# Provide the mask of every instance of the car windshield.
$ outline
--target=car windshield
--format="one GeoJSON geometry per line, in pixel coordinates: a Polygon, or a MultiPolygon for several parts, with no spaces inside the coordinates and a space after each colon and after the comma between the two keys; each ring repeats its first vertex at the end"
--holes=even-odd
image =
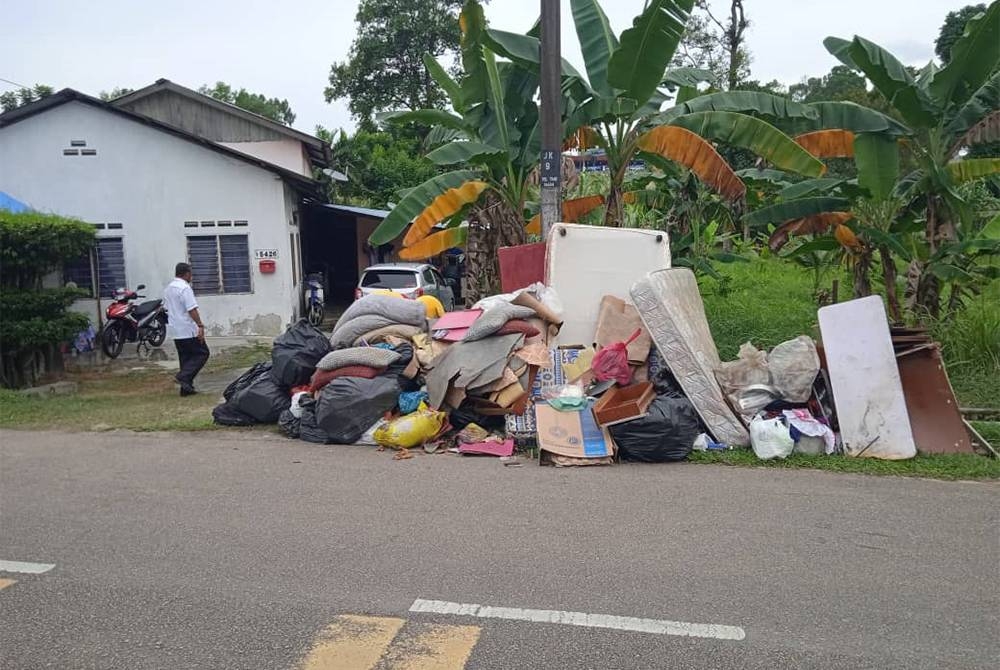
{"type": "Polygon", "coordinates": [[[367,270],[362,281],[362,287],[367,288],[396,289],[404,289],[415,288],[417,285],[417,276],[415,272],[411,270],[367,270]]]}

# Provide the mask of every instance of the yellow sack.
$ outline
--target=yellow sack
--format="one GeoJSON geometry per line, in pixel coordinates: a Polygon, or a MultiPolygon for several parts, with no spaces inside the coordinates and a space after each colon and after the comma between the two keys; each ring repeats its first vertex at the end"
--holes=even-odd
{"type": "Polygon", "coordinates": [[[432,411],[422,402],[420,408],[411,414],[399,417],[384,424],[375,430],[374,435],[375,442],[382,446],[397,449],[407,449],[419,446],[434,437],[441,429],[447,417],[446,412],[432,411]]]}

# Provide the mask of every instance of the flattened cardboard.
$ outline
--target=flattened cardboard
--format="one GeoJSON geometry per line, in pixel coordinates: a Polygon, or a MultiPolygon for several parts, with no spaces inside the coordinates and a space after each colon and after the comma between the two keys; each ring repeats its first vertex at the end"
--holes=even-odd
{"type": "Polygon", "coordinates": [[[587,408],[578,412],[562,412],[544,403],[538,402],[535,407],[535,418],[539,450],[562,456],[577,458],[604,458],[614,456],[615,446],[609,431],[598,426],[591,410],[593,403],[589,403],[587,408]]]}

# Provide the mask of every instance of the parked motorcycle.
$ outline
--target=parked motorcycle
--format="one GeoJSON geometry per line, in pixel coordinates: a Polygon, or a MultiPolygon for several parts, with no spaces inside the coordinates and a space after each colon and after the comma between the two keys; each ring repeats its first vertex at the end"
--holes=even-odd
{"type": "Polygon", "coordinates": [[[160,347],[166,339],[166,327],[168,316],[161,299],[149,300],[136,304],[132,301],[146,297],[136,292],[147,288],[144,284],[139,284],[135,292],[121,287],[113,293],[113,302],[106,308],[106,322],[101,334],[101,346],[105,355],[113,359],[120,355],[126,342],[138,342],[137,351],[141,351],[142,347],[160,347]]]}
{"type": "Polygon", "coordinates": [[[306,278],[305,296],[306,306],[306,315],[309,323],[317,328],[322,325],[324,317],[324,282],[322,273],[309,273],[306,278]]]}

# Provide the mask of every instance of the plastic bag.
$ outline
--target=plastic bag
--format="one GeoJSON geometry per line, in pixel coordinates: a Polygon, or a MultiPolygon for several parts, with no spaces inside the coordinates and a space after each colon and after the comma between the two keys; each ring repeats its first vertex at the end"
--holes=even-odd
{"type": "Polygon", "coordinates": [[[400,389],[395,377],[388,373],[372,379],[344,377],[331,381],[320,393],[316,409],[317,424],[328,434],[330,441],[340,444],[353,444],[362,436],[367,429],[387,412],[395,408],[400,389]]]}
{"type": "Polygon", "coordinates": [[[555,289],[540,282],[537,282],[526,287],[510,293],[491,296],[482,299],[474,305],[472,309],[481,309],[485,311],[502,304],[510,303],[519,295],[526,292],[531,294],[547,308],[557,320],[561,320],[564,314],[564,307],[555,289]]]}
{"type": "Polygon", "coordinates": [[[276,381],[283,386],[290,387],[308,383],[317,363],[330,351],[330,344],[325,335],[313,326],[305,319],[301,319],[275,339],[272,350],[272,365],[271,374],[276,381]]]}
{"type": "Polygon", "coordinates": [[[256,420],[237,409],[232,403],[226,402],[215,407],[212,412],[214,424],[226,426],[251,426],[257,424],[256,420]]]}
{"type": "Polygon", "coordinates": [[[661,462],[678,461],[687,458],[697,437],[704,430],[699,416],[689,400],[682,397],[657,396],[649,407],[648,414],[644,417],[608,427],[623,459],[644,462],[661,462]]]}
{"type": "Polygon", "coordinates": [[[327,444],[332,442],[327,432],[318,425],[316,414],[317,402],[311,398],[305,398],[300,404],[302,411],[302,415],[299,421],[299,438],[304,441],[317,444],[327,444]]]}
{"type": "Polygon", "coordinates": [[[749,429],[752,448],[760,460],[768,460],[776,458],[787,458],[792,452],[794,448],[794,442],[782,418],[764,419],[762,415],[758,415],[751,421],[749,429]]]}
{"type": "Polygon", "coordinates": [[[237,379],[230,383],[223,392],[223,397],[228,401],[238,392],[252,384],[257,378],[269,372],[272,367],[271,361],[266,361],[255,364],[237,378],[237,379]]]}
{"type": "Polygon", "coordinates": [[[229,402],[241,412],[252,417],[259,423],[270,424],[276,423],[281,413],[291,406],[291,398],[288,390],[280,385],[269,375],[262,375],[255,380],[247,387],[235,394],[229,402]]]}
{"type": "Polygon", "coordinates": [[[402,414],[409,414],[418,410],[422,404],[426,403],[429,399],[429,394],[425,391],[414,391],[410,392],[405,392],[401,393],[398,399],[398,405],[399,409],[402,414]]]}
{"type": "Polygon", "coordinates": [[[299,438],[301,410],[300,408],[300,414],[295,416],[291,410],[286,410],[282,412],[278,419],[279,428],[290,438],[295,439],[299,438]]]}
{"type": "Polygon", "coordinates": [[[542,391],[542,397],[554,408],[561,411],[579,411],[587,406],[587,398],[582,386],[578,384],[564,384],[546,387],[542,391]]]}
{"type": "Polygon", "coordinates": [[[375,430],[374,435],[375,441],[382,446],[397,449],[406,449],[416,447],[435,437],[441,429],[447,417],[445,412],[431,410],[422,404],[420,409],[411,414],[405,415],[389,421],[375,430]]]}
{"type": "Polygon", "coordinates": [[[304,397],[311,397],[310,392],[301,391],[293,394],[291,398],[291,403],[289,410],[294,418],[301,418],[302,411],[300,403],[304,397]]]}
{"type": "Polygon", "coordinates": [[[812,392],[812,386],[819,371],[820,363],[815,344],[812,338],[804,335],[780,344],[773,348],[768,356],[768,365],[771,377],[771,385],[776,388],[784,400],[795,403],[807,402],[812,392]]]}
{"type": "Polygon", "coordinates": [[[626,342],[616,342],[602,349],[595,354],[592,364],[592,368],[595,378],[600,381],[614,380],[620,385],[625,386],[631,382],[632,372],[629,366],[627,346],[641,335],[642,330],[638,329],[626,342]]]}
{"type": "Polygon", "coordinates": [[[749,386],[769,383],[770,379],[767,353],[754,347],[751,342],[746,342],[740,347],[737,361],[723,362],[715,372],[716,378],[725,394],[735,397],[749,386]]]}

